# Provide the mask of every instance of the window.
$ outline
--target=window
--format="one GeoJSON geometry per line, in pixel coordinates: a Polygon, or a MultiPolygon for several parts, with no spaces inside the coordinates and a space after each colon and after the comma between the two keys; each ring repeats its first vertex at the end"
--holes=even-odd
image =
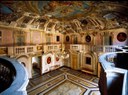
{"type": "Polygon", "coordinates": [[[86,57],[86,64],[92,65],[91,64],[91,58],[90,57],[86,57]]]}
{"type": "Polygon", "coordinates": [[[69,36],[66,36],[66,41],[69,42],[69,36]]]}
{"type": "Polygon", "coordinates": [[[56,41],[60,41],[60,36],[56,36],[56,41]]]}

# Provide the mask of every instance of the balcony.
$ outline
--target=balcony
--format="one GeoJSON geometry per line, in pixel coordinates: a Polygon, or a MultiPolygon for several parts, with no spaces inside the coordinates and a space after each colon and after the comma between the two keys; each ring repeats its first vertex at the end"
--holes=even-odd
{"type": "Polygon", "coordinates": [[[104,46],[106,45],[102,46],[89,45],[77,44],[71,44],[70,46],[70,50],[79,51],[80,52],[84,52],[91,51],[99,53],[112,52],[116,52],[116,48],[119,46],[104,46]]]}
{"type": "Polygon", "coordinates": [[[32,45],[28,46],[12,46],[4,47],[0,47],[0,56],[16,56],[20,55],[29,54],[42,53],[43,47],[42,49],[42,45],[32,45]]]}
{"type": "Polygon", "coordinates": [[[60,51],[61,47],[61,44],[51,44],[47,45],[43,45],[43,49],[44,53],[51,52],[52,52],[55,51],[53,52],[60,51]]]}
{"type": "MultiPolygon", "coordinates": [[[[13,55],[14,56],[26,54],[42,54],[43,51],[45,53],[50,52],[54,52],[59,51],[63,48],[61,48],[61,44],[47,44],[49,45],[43,44],[45,45],[37,45],[21,46],[12,46],[4,47],[0,47],[0,56],[7,56],[5,55],[11,56],[13,55]]],[[[65,46],[66,48],[64,49],[68,49],[79,52],[86,52],[90,51],[95,52],[98,54],[108,52],[116,52],[119,47],[120,46],[97,46],[91,45],[75,44],[69,44],[71,45],[67,44],[69,45],[66,44],[65,46]]],[[[125,50],[127,50],[126,48],[125,50]]]]}

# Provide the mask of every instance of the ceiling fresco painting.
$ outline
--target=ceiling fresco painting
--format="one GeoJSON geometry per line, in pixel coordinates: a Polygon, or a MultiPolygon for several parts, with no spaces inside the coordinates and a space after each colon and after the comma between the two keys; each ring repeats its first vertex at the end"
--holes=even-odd
{"type": "MultiPolygon", "coordinates": [[[[94,5],[94,2],[86,1],[20,1],[16,2],[17,1],[13,2],[11,7],[13,10],[22,11],[20,12],[24,11],[31,12],[37,14],[41,16],[47,16],[57,18],[70,18],[74,16],[85,15],[92,10],[93,7],[91,6],[94,5]],[[17,8],[18,6],[18,10],[17,8]]],[[[6,2],[2,1],[5,2],[2,4],[6,5],[3,7],[9,8],[11,6],[8,6],[8,2],[4,1],[6,2]]],[[[6,9],[2,7],[2,9],[5,9],[4,13],[6,10],[7,12],[7,9],[6,9]]],[[[10,10],[8,8],[8,12],[9,11],[12,11],[10,10]]]]}
{"type": "Polygon", "coordinates": [[[104,29],[118,27],[127,27],[128,25],[128,1],[113,1],[115,2],[109,1],[17,1],[13,0],[9,1],[4,1],[2,0],[0,4],[0,17],[2,25],[3,23],[3,22],[9,25],[10,24],[13,22],[20,22],[14,26],[22,27],[26,27],[27,29],[27,26],[38,27],[38,25],[40,25],[39,28],[47,31],[55,25],[55,27],[56,31],[67,32],[79,32],[84,30],[93,29],[104,29]],[[48,29],[47,29],[43,26],[48,26],[48,29]],[[53,26],[49,27],[51,23],[53,24],[51,25],[53,26]]]}
{"type": "MultiPolygon", "coordinates": [[[[102,14],[106,12],[107,13],[109,11],[117,11],[116,9],[120,10],[120,13],[122,10],[117,7],[122,5],[116,5],[116,2],[113,3],[117,6],[113,6],[110,2],[104,1],[98,1],[100,2],[94,1],[2,1],[0,4],[1,13],[10,14],[16,12],[27,12],[35,14],[41,16],[46,16],[56,18],[66,19],[71,18],[69,19],[74,18],[72,19],[77,18],[80,16],[84,16],[82,17],[88,16],[88,14],[95,13],[102,13],[102,14]]],[[[127,3],[125,2],[122,3],[125,4],[125,7],[127,3]]],[[[126,10],[125,10],[126,12],[128,11],[126,10]]],[[[118,3],[120,3],[119,1],[118,3]]]]}

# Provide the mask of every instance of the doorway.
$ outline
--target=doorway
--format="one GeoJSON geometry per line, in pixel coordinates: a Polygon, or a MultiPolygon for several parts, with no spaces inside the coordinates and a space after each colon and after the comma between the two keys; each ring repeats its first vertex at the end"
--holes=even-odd
{"type": "Polygon", "coordinates": [[[41,64],[41,56],[36,56],[32,57],[32,77],[36,76],[40,76],[41,74],[41,69],[42,71],[41,64]]]}

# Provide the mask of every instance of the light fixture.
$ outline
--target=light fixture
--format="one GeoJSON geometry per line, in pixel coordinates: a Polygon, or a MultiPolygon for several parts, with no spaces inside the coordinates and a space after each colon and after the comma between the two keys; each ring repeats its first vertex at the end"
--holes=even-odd
{"type": "Polygon", "coordinates": [[[63,44],[63,40],[62,42],[60,50],[56,53],[56,56],[62,59],[66,59],[69,58],[69,54],[65,49],[65,45],[63,44]]]}

